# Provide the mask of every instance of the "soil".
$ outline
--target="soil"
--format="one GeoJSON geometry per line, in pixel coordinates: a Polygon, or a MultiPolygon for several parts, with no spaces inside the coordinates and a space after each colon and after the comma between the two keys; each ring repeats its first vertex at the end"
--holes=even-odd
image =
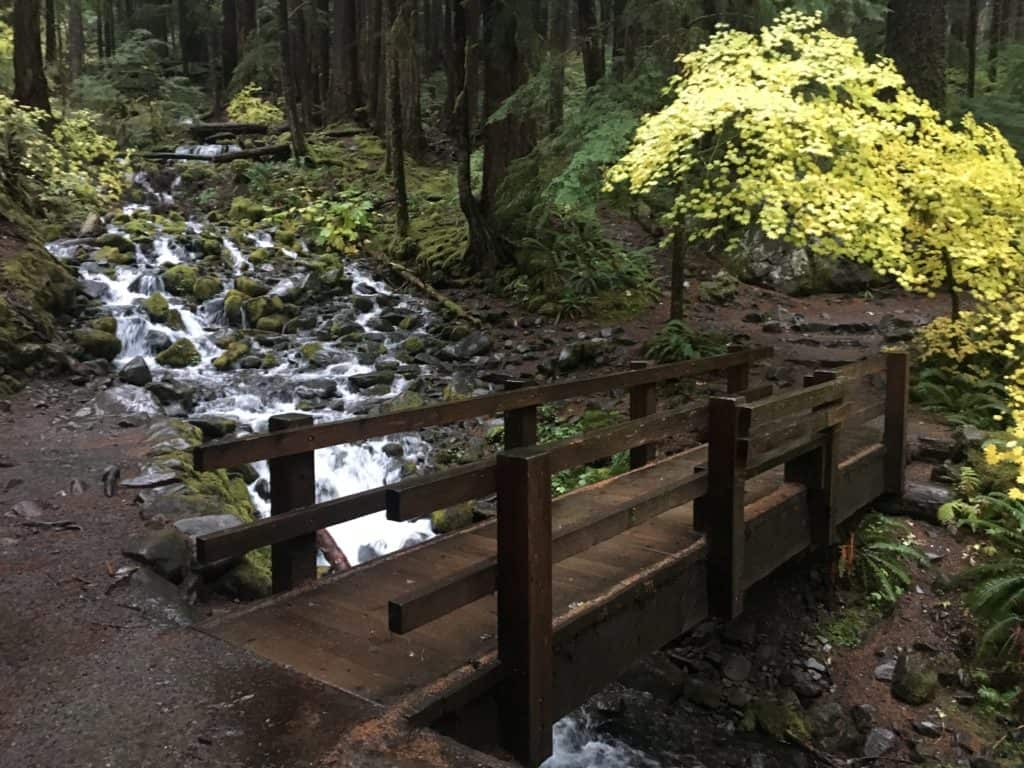
{"type": "MultiPolygon", "coordinates": [[[[212,609],[208,606],[186,607],[120,553],[124,543],[146,530],[127,488],[106,496],[102,476],[113,465],[127,478],[136,472],[144,451],[145,423],[119,414],[97,414],[91,405],[94,395],[112,382],[100,376],[79,387],[63,379],[36,381],[0,407],[0,701],[0,766],[158,766],[481,765],[489,762],[432,733],[411,733],[371,704],[231,647],[187,627],[212,609]],[[20,501],[36,503],[35,516],[11,512],[20,501]],[[341,737],[340,724],[364,723],[341,737]]],[[[746,285],[728,306],[700,305],[693,285],[693,323],[725,331],[738,340],[776,346],[776,360],[764,373],[782,383],[797,381],[804,370],[858,358],[881,347],[881,336],[863,336],[858,347],[830,347],[797,333],[771,334],[743,318],[752,312],[773,313],[779,307],[814,320],[853,322],[894,313],[923,321],[945,311],[944,301],[883,292],[872,297],[830,296],[791,298],[746,285]]],[[[889,701],[872,676],[877,652],[924,639],[945,650],[959,641],[960,613],[928,588],[935,575],[918,575],[924,594],[908,593],[893,616],[876,627],[862,648],[835,651],[831,675],[843,705],[870,702],[879,707],[878,719],[906,732],[908,718],[926,715],[889,701]]],[[[606,323],[540,321],[489,297],[458,292],[465,306],[499,313],[497,340],[519,340],[551,351],[599,332],[606,323]]],[[[604,362],[607,369],[641,356],[642,344],[668,316],[666,301],[622,326],[620,353],[604,362]]],[[[949,550],[937,567],[942,572],[959,567],[964,545],[937,529],[926,534],[933,546],[949,550]]],[[[803,607],[786,627],[802,633],[818,619],[819,605],[788,602],[803,607]]],[[[694,738],[695,757],[713,767],[723,744],[694,738]]],[[[953,730],[976,727],[942,702],[953,730]]],[[[993,734],[974,728],[989,744],[993,734]]]]}

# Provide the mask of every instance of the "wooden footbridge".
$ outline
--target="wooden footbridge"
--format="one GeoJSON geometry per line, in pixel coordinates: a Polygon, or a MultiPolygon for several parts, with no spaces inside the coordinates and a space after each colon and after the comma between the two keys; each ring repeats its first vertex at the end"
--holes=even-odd
{"type": "Polygon", "coordinates": [[[528,387],[510,386],[500,393],[390,414],[314,425],[307,415],[274,416],[269,432],[205,445],[195,450],[195,466],[204,471],[269,458],[272,514],[268,519],[198,539],[197,557],[212,563],[270,544],[275,596],[202,624],[202,630],[382,706],[398,708],[415,726],[432,726],[476,745],[490,739],[526,766],[536,766],[552,752],[551,724],[619,676],[637,656],[656,650],[711,615],[730,618],[742,612],[744,591],[796,556],[836,544],[839,525],[884,493],[900,494],[904,482],[908,372],[907,355],[893,352],[807,378],[804,387],[777,393],[769,386],[751,386],[751,368],[772,350],[750,349],[716,357],[528,387]],[[493,458],[338,499],[315,504],[314,449],[503,413],[505,449],[493,458]],[[316,531],[385,509],[392,520],[410,520],[449,506],[497,494],[497,517],[335,575],[316,579],[316,531]],[[542,404],[622,390],[628,392],[629,420],[566,440],[537,446],[537,408],[542,404]],[[632,471],[552,499],[551,474],[593,462],[629,449],[632,471]],[[658,411],[656,387],[665,381],[724,377],[724,393],[678,409],[658,411]],[[701,446],[659,458],[657,443],[682,435],[697,436],[701,446]]]}

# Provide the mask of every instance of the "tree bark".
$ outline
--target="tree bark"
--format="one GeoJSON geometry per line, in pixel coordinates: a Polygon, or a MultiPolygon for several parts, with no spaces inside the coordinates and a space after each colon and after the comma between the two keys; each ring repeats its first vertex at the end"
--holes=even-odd
{"type": "Polygon", "coordinates": [[[601,27],[598,22],[596,0],[578,0],[579,35],[585,82],[587,88],[592,87],[604,77],[605,71],[605,60],[604,37],[601,27]]]}
{"type": "Polygon", "coordinates": [[[569,25],[568,20],[567,0],[550,0],[548,7],[547,30],[548,53],[550,66],[548,110],[548,132],[553,133],[560,129],[564,117],[565,59],[568,46],[569,25]]]}
{"type": "MultiPolygon", "coordinates": [[[[517,43],[516,19],[511,3],[507,0],[481,0],[482,24],[484,39],[484,72],[483,77],[485,125],[483,130],[484,142],[483,183],[481,202],[485,214],[492,215],[495,209],[498,191],[507,174],[510,163],[524,153],[523,121],[512,115],[500,121],[491,121],[490,117],[515,91],[520,84],[519,78],[522,70],[517,43]]],[[[484,272],[493,271],[495,264],[486,264],[484,272]]]]}
{"type": "Polygon", "coordinates": [[[279,30],[278,34],[281,60],[281,75],[282,89],[284,94],[290,133],[290,140],[294,156],[298,159],[306,156],[307,152],[304,126],[297,102],[295,90],[294,64],[290,41],[289,6],[288,0],[277,0],[277,13],[279,30]]]}
{"type": "Polygon", "coordinates": [[[290,0],[288,7],[290,16],[292,75],[296,83],[298,96],[301,100],[301,113],[304,127],[307,128],[313,125],[314,83],[314,69],[309,55],[308,36],[309,25],[306,10],[309,6],[308,0],[290,0]]]}
{"type": "Polygon", "coordinates": [[[55,64],[58,59],[58,49],[57,18],[55,0],[45,0],[45,13],[46,21],[45,44],[45,60],[47,64],[55,64]]]}
{"type": "Polygon", "coordinates": [[[406,152],[413,157],[422,157],[425,147],[425,140],[423,132],[420,98],[420,68],[417,54],[416,27],[414,17],[416,3],[412,0],[391,0],[396,6],[396,17],[391,33],[395,41],[395,49],[402,109],[400,114],[403,125],[403,145],[406,152]]]}
{"type": "Polygon", "coordinates": [[[256,32],[258,24],[257,19],[257,7],[256,0],[237,0],[238,44],[240,53],[244,51],[252,35],[256,32]]]}
{"type": "Polygon", "coordinates": [[[995,83],[998,78],[999,53],[1002,41],[1005,9],[1005,0],[992,0],[989,34],[988,69],[988,75],[990,82],[995,83]]]}
{"type": "Polygon", "coordinates": [[[967,67],[967,79],[966,88],[968,98],[974,98],[976,91],[977,67],[977,44],[979,17],[978,0],[968,0],[967,15],[965,33],[968,62],[967,67]]]}
{"type": "Polygon", "coordinates": [[[670,300],[670,320],[684,321],[685,315],[685,267],[686,241],[681,232],[675,232],[672,241],[672,247],[670,300]]]}
{"type": "Polygon", "coordinates": [[[84,63],[84,31],[81,0],[69,0],[68,9],[68,41],[69,69],[71,81],[77,81],[81,75],[84,63]]]}
{"type": "Polygon", "coordinates": [[[932,0],[889,0],[889,13],[886,32],[886,51],[917,95],[930,102],[935,109],[941,112],[945,109],[946,95],[946,12],[945,3],[932,0]]]}
{"type": "Polygon", "coordinates": [[[405,45],[405,31],[403,27],[407,18],[408,0],[385,0],[385,17],[388,34],[385,42],[387,82],[386,88],[388,105],[387,116],[389,156],[396,199],[396,228],[399,239],[408,238],[409,226],[409,217],[405,173],[405,155],[403,139],[404,119],[402,105],[402,89],[400,83],[400,66],[399,61],[402,55],[398,48],[405,45]]]}
{"type": "Polygon", "coordinates": [[[359,33],[357,9],[355,0],[334,0],[333,31],[331,90],[331,114],[336,119],[351,117],[362,104],[359,62],[359,33]]]}
{"type": "Polygon", "coordinates": [[[40,36],[40,0],[14,0],[13,13],[14,81],[14,99],[25,106],[41,109],[49,113],[50,108],[48,87],[44,67],[40,36]]]}
{"type": "Polygon", "coordinates": [[[223,80],[224,85],[230,82],[234,70],[237,65],[239,56],[239,48],[238,17],[236,0],[222,0],[222,17],[221,56],[223,80]]]}

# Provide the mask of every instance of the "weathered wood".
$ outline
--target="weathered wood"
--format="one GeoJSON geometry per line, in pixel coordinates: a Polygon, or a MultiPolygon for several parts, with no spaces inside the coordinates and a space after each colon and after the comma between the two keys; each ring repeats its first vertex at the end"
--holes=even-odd
{"type": "Polygon", "coordinates": [[[413,477],[385,489],[387,519],[397,521],[407,521],[427,516],[436,510],[489,495],[495,492],[497,486],[495,458],[490,458],[420,477],[413,477]]]}
{"type": "Polygon", "coordinates": [[[739,615],[743,606],[742,583],[744,556],[744,487],[743,470],[738,460],[739,402],[736,398],[716,397],[711,399],[709,407],[708,490],[702,506],[708,542],[708,570],[709,604],[711,611],[722,618],[731,619],[739,615]]]}
{"type": "Polygon", "coordinates": [[[506,673],[499,702],[501,732],[504,746],[527,768],[535,768],[552,754],[552,579],[550,470],[548,455],[540,448],[526,448],[499,454],[497,461],[498,499],[498,657],[506,673]]]}
{"type": "Polygon", "coordinates": [[[880,399],[859,408],[850,411],[845,420],[848,424],[855,426],[862,426],[880,417],[885,415],[886,406],[884,400],[880,399]]]}
{"type": "Polygon", "coordinates": [[[855,363],[846,364],[834,370],[842,378],[848,380],[856,380],[866,376],[881,373],[886,370],[886,358],[885,354],[879,354],[855,363]]]}
{"type": "Polygon", "coordinates": [[[742,362],[754,362],[772,355],[771,349],[757,348],[738,353],[652,367],[641,370],[567,380],[551,384],[492,394],[466,400],[440,404],[388,414],[324,423],[274,434],[261,433],[243,437],[210,442],[194,450],[195,467],[200,471],[237,466],[245,463],[299,453],[340,444],[361,442],[369,439],[472,419],[519,408],[636,386],[640,384],[687,378],[724,370],[742,362]]]}
{"type": "Polygon", "coordinates": [[[801,412],[811,410],[828,403],[841,400],[845,391],[845,385],[840,381],[831,381],[790,392],[785,392],[752,404],[739,406],[741,434],[756,433],[764,425],[801,412]]]}
{"type": "MultiPolygon", "coordinates": [[[[505,411],[504,418],[504,446],[506,450],[529,446],[537,444],[537,405],[532,405],[521,408],[505,411]]],[[[505,383],[505,391],[510,391],[520,389],[528,385],[526,381],[513,380],[505,383]]]]}
{"type": "Polygon", "coordinates": [[[291,539],[384,510],[386,506],[385,488],[382,487],[286,512],[223,531],[198,537],[196,541],[197,560],[201,563],[209,563],[228,558],[241,556],[254,549],[287,541],[291,539]]]}
{"type": "Polygon", "coordinates": [[[406,281],[438,303],[450,313],[468,322],[477,327],[482,327],[483,323],[479,318],[473,315],[460,305],[436,289],[425,282],[409,269],[402,264],[392,261],[387,265],[406,281]]]}
{"type": "Polygon", "coordinates": [[[746,529],[745,534],[745,552],[743,564],[743,586],[747,589],[773,572],[779,567],[809,548],[811,544],[811,522],[808,509],[806,488],[801,483],[785,483],[774,491],[745,508],[746,529]]]}
{"type": "Polygon", "coordinates": [[[907,413],[909,401],[909,355],[905,352],[888,352],[886,356],[886,404],[883,443],[886,448],[886,492],[898,495],[903,493],[906,473],[907,413]]]}
{"type": "MultiPolygon", "coordinates": [[[[552,560],[556,563],[563,561],[671,509],[678,507],[703,495],[707,488],[707,475],[701,472],[683,477],[671,475],[664,486],[619,503],[597,516],[554,530],[552,547],[552,560]]],[[[450,576],[411,591],[389,602],[389,627],[392,632],[404,634],[492,593],[497,587],[497,560],[489,557],[450,576]]],[[[554,501],[555,516],[561,504],[602,493],[626,476],[619,476],[596,486],[587,487],[554,501]]]]}
{"type": "MultiPolygon", "coordinates": [[[[297,508],[312,505],[315,501],[315,473],[314,456],[311,452],[273,459],[269,463],[270,475],[271,515],[276,516],[285,514],[297,508]]],[[[305,582],[316,579],[316,534],[312,531],[271,546],[272,589],[276,593],[289,590],[305,582]]],[[[307,414],[292,413],[272,416],[269,420],[270,432],[305,426],[312,423],[312,417],[307,414]]]]}
{"type": "Polygon", "coordinates": [[[883,445],[876,444],[867,447],[840,463],[837,470],[837,485],[833,518],[835,525],[839,525],[883,494],[885,487],[885,450],[883,445]]]}
{"type": "Polygon", "coordinates": [[[823,439],[820,433],[809,436],[806,441],[798,441],[781,447],[774,451],[767,452],[758,457],[755,463],[748,463],[744,468],[744,475],[748,480],[775,468],[794,458],[822,447],[823,439]]]}
{"type": "Polygon", "coordinates": [[[763,455],[799,439],[809,441],[816,432],[837,427],[847,420],[851,411],[849,404],[837,403],[794,419],[785,419],[766,424],[754,434],[740,439],[740,453],[748,462],[759,463],[763,455]]]}
{"type": "MultiPolygon", "coordinates": [[[[657,412],[657,389],[655,383],[648,383],[629,388],[629,419],[634,420],[649,416],[657,412]]],[[[630,449],[630,467],[634,469],[645,465],[656,458],[657,445],[653,442],[630,449]]],[[[634,361],[631,365],[631,369],[638,370],[649,367],[649,363],[645,361],[634,361]]]]}
{"type": "Polygon", "coordinates": [[[726,372],[726,391],[730,394],[738,394],[750,388],[750,365],[745,363],[728,368],[726,372]]]}

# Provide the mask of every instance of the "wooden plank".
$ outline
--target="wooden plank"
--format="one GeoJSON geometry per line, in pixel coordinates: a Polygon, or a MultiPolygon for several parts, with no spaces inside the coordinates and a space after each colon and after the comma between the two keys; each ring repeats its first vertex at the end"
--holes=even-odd
{"type": "Polygon", "coordinates": [[[881,373],[886,370],[886,358],[884,354],[879,354],[858,362],[844,365],[834,370],[841,378],[852,381],[874,374],[881,373]]]}
{"type": "Polygon", "coordinates": [[[724,370],[741,363],[751,363],[772,356],[771,348],[757,348],[731,354],[651,367],[641,370],[585,377],[534,387],[381,415],[323,423],[311,427],[210,442],[194,450],[194,463],[198,471],[237,466],[244,463],[295,454],[340,444],[361,442],[373,438],[457,422],[524,407],[673,379],[688,378],[724,370]]]}
{"type": "Polygon", "coordinates": [[[739,439],[740,455],[752,463],[758,463],[762,455],[800,438],[810,439],[814,433],[837,427],[849,418],[851,407],[846,403],[838,403],[796,418],[791,417],[764,425],[748,437],[739,439]]]}
{"type": "Polygon", "coordinates": [[[862,426],[884,415],[886,410],[886,404],[884,398],[878,398],[867,405],[851,410],[845,421],[851,425],[862,426]]]}
{"type": "Polygon", "coordinates": [[[503,682],[507,671],[495,656],[467,674],[461,675],[456,684],[444,689],[430,697],[424,702],[418,702],[416,707],[406,716],[412,727],[428,727],[444,716],[456,713],[465,708],[475,700],[482,697],[503,682]]]}
{"type": "Polygon", "coordinates": [[[902,495],[904,489],[906,469],[907,413],[909,402],[909,355],[905,352],[891,352],[886,354],[886,399],[885,422],[883,442],[886,448],[885,489],[887,493],[902,495]]]}
{"type": "MultiPolygon", "coordinates": [[[[653,490],[644,495],[620,502],[618,506],[596,518],[586,519],[555,530],[553,535],[552,554],[553,563],[563,561],[704,494],[707,488],[707,478],[705,472],[685,476],[676,476],[672,485],[653,490]]],[[[497,587],[497,559],[489,557],[446,578],[407,593],[389,602],[389,628],[398,634],[406,633],[493,592],[497,587]]],[[[570,498],[575,502],[601,489],[585,488],[553,502],[556,508],[570,498]]],[[[619,478],[612,478],[607,484],[612,484],[619,478]]]]}
{"type": "Polygon", "coordinates": [[[739,431],[739,402],[736,398],[716,397],[709,400],[708,489],[702,508],[708,541],[708,568],[709,604],[711,611],[722,618],[733,619],[742,612],[743,599],[741,582],[744,557],[744,525],[743,510],[744,482],[742,468],[738,460],[737,442],[739,431]]]}
{"type": "Polygon", "coordinates": [[[758,431],[764,424],[774,422],[786,416],[810,410],[822,405],[842,399],[845,389],[843,382],[827,382],[790,392],[785,392],[758,402],[740,407],[740,428],[743,435],[758,431]]]}
{"type": "Polygon", "coordinates": [[[410,478],[385,489],[387,516],[388,520],[407,521],[430,515],[433,511],[493,494],[497,487],[495,458],[489,458],[433,474],[410,478]]]}
{"type": "Polygon", "coordinates": [[[551,474],[548,455],[537,447],[501,453],[497,458],[498,502],[498,658],[506,673],[499,702],[502,744],[527,768],[535,768],[552,754],[552,628],[551,474]]]}
{"type": "Polygon", "coordinates": [[[201,563],[211,563],[222,559],[241,556],[252,550],[286,541],[296,537],[384,510],[386,505],[385,488],[381,487],[345,497],[303,507],[223,531],[198,537],[196,541],[197,560],[201,563]]]}
{"type": "MultiPolygon", "coordinates": [[[[504,448],[508,450],[536,444],[538,439],[537,405],[532,405],[521,408],[505,411],[504,418],[504,448]]],[[[505,391],[511,391],[521,389],[528,385],[526,381],[510,380],[505,383],[505,391]]]]}
{"type": "Polygon", "coordinates": [[[838,465],[835,520],[837,525],[845,521],[885,493],[885,447],[879,443],[867,447],[838,465]]]}
{"type": "MultiPolygon", "coordinates": [[[[269,462],[270,476],[271,516],[278,516],[315,503],[315,475],[314,454],[310,452],[276,458],[269,462]]],[[[316,580],[316,558],[317,552],[315,532],[309,532],[272,545],[271,557],[272,579],[272,590],[276,593],[289,590],[304,582],[316,580]]],[[[312,417],[307,414],[292,413],[270,416],[269,429],[274,432],[312,425],[312,417]]]]}
{"type": "Polygon", "coordinates": [[[746,467],[744,471],[745,477],[749,480],[782,464],[800,455],[820,448],[823,441],[822,435],[819,433],[812,436],[807,440],[798,440],[791,444],[782,446],[776,450],[762,455],[755,463],[746,467]]]}
{"type": "MultiPolygon", "coordinates": [[[[629,388],[629,418],[633,420],[640,419],[654,414],[657,410],[657,389],[655,383],[648,383],[629,388]]],[[[639,446],[630,449],[630,468],[635,469],[641,467],[654,460],[656,456],[657,446],[655,442],[639,446]]],[[[630,365],[633,370],[643,369],[649,366],[648,361],[635,361],[630,365]]]]}
{"type": "Polygon", "coordinates": [[[811,525],[808,513],[806,488],[798,483],[786,483],[773,492],[746,508],[745,513],[747,520],[745,534],[746,545],[742,579],[745,588],[749,588],[795,556],[806,550],[811,545],[811,525]]]}

